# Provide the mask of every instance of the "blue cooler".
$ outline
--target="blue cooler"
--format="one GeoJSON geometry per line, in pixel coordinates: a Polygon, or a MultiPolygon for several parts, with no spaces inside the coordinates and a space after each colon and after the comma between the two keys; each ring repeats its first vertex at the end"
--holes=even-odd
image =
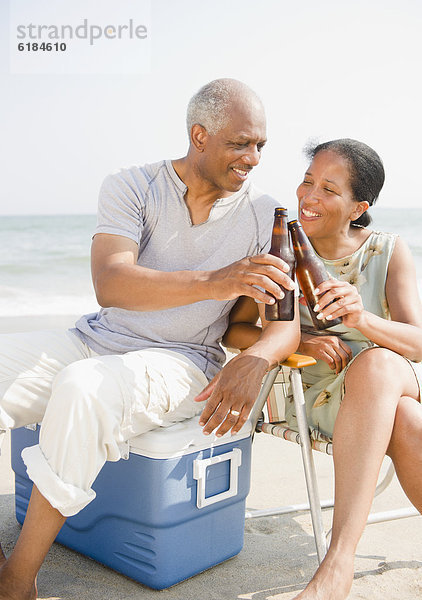
{"type": "MultiPolygon", "coordinates": [[[[169,427],[157,429],[130,440],[129,459],[106,463],[93,486],[97,497],[78,514],[68,519],[56,538],[58,542],[92,558],[152,588],[164,589],[238,554],[243,546],[245,511],[245,501],[250,484],[251,440],[251,423],[247,422],[239,433],[218,438],[214,435],[204,436],[198,422],[199,416],[169,427]]],[[[12,431],[12,467],[15,473],[16,517],[21,524],[24,520],[32,486],[21,458],[21,449],[38,443],[39,428],[35,430],[23,428],[12,431]]]]}

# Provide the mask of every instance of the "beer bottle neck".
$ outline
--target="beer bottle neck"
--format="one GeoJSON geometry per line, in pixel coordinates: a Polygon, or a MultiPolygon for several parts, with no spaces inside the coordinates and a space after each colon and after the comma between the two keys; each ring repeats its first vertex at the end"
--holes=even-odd
{"type": "Polygon", "coordinates": [[[292,242],[296,257],[297,260],[314,257],[314,251],[312,246],[309,240],[300,224],[295,222],[289,224],[292,242]]]}
{"type": "Polygon", "coordinates": [[[273,250],[279,248],[289,247],[289,237],[288,232],[287,217],[283,216],[279,216],[275,215],[274,222],[272,234],[271,249],[273,250]]]}

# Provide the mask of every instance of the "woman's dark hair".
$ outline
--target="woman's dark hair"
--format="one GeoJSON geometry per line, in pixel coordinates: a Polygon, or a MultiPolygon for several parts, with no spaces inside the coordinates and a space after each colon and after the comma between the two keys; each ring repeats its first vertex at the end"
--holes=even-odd
{"type": "MultiPolygon", "coordinates": [[[[381,160],[377,153],[369,146],[356,140],[347,138],[325,142],[317,145],[307,146],[305,149],[305,154],[309,160],[313,160],[316,155],[322,151],[329,151],[334,152],[343,158],[348,162],[350,171],[350,183],[354,199],[359,202],[367,201],[371,207],[376,201],[383,186],[385,178],[384,168],[381,160]]],[[[370,224],[371,218],[366,210],[359,218],[351,222],[351,226],[364,227],[370,224]]]]}

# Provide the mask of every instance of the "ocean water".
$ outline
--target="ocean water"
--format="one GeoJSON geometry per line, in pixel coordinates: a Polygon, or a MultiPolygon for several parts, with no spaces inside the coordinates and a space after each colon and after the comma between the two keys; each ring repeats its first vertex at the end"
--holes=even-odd
{"type": "Polygon", "coordinates": [[[0,316],[37,315],[74,315],[95,312],[98,308],[90,277],[90,251],[91,239],[97,218],[93,215],[58,216],[14,216],[0,217],[0,316]]]}
{"type": "MultiPolygon", "coordinates": [[[[0,316],[39,315],[77,315],[96,311],[98,307],[91,282],[90,269],[90,251],[91,239],[97,218],[93,215],[60,216],[38,216],[0,217],[0,316]]],[[[422,294],[422,209],[391,209],[375,207],[372,214],[373,218],[372,228],[397,233],[409,244],[415,261],[419,290],[422,294]]]]}

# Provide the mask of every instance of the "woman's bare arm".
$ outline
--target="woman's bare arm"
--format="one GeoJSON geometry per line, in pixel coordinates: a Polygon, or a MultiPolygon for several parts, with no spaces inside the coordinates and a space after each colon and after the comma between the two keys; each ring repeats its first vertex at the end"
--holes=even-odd
{"type": "Polygon", "coordinates": [[[422,307],[417,287],[414,263],[409,248],[402,240],[398,237],[389,265],[386,284],[386,296],[391,316],[391,320],[384,319],[364,309],[361,298],[356,288],[348,283],[336,280],[329,280],[323,283],[319,287],[321,293],[320,312],[324,317],[334,318],[341,316],[345,325],[357,329],[377,345],[387,348],[417,362],[422,360],[422,307]],[[329,304],[334,298],[338,298],[335,302],[329,304]]]}
{"type": "Polygon", "coordinates": [[[258,339],[262,331],[262,327],[258,324],[259,316],[258,305],[254,300],[245,296],[241,296],[238,300],[230,312],[230,318],[228,327],[222,341],[224,345],[228,348],[243,350],[254,344],[258,339]]]}

